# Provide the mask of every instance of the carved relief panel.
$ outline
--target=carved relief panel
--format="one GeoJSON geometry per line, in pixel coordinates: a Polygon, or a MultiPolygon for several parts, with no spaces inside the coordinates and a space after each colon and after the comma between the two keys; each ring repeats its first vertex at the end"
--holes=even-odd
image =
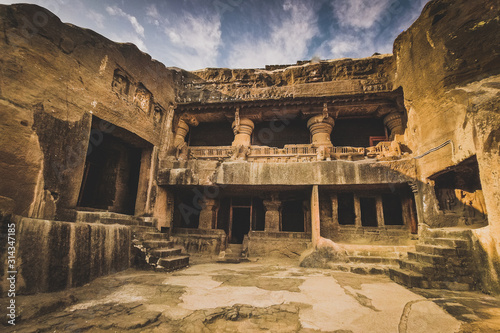
{"type": "Polygon", "coordinates": [[[130,84],[130,80],[127,75],[124,71],[120,69],[115,69],[112,84],[112,90],[121,95],[127,96],[129,92],[130,84]]]}
{"type": "Polygon", "coordinates": [[[151,106],[153,97],[151,92],[149,92],[149,90],[145,88],[143,84],[139,83],[136,90],[133,102],[136,105],[142,110],[147,113],[149,113],[151,106]]]}

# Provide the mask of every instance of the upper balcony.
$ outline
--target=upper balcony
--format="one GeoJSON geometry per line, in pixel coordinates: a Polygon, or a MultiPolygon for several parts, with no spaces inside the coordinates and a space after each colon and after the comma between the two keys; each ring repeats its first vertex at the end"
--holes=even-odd
{"type": "Polygon", "coordinates": [[[406,115],[400,103],[401,91],[395,91],[387,94],[338,98],[326,97],[273,101],[267,100],[247,102],[203,105],[178,105],[175,123],[175,135],[168,157],[160,162],[159,181],[161,185],[203,185],[226,184],[277,185],[308,184],[374,184],[409,181],[404,177],[393,175],[388,180],[384,171],[373,166],[381,161],[395,161],[401,159],[403,153],[400,145],[394,138],[403,133],[406,115]]]}
{"type": "Polygon", "coordinates": [[[365,159],[374,159],[378,161],[385,160],[396,160],[402,157],[400,146],[397,142],[381,141],[376,146],[366,147],[315,147],[311,144],[306,144],[286,145],[282,148],[262,146],[235,147],[231,146],[221,146],[213,147],[197,146],[187,147],[187,153],[186,160],[196,160],[225,162],[230,161],[241,161],[265,163],[309,162],[339,160],[355,161],[365,159]]]}

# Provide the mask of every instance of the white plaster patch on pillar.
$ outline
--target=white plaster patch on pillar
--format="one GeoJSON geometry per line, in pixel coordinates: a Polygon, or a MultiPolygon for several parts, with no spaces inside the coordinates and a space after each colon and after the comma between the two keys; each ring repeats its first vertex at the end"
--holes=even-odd
{"type": "Polygon", "coordinates": [[[339,224],[338,215],[338,195],[335,193],[330,195],[332,207],[332,223],[334,227],[334,228],[338,228],[339,224]]]}
{"type": "Polygon", "coordinates": [[[73,276],[74,270],[73,272],[74,263],[76,259],[76,253],[75,249],[76,243],[76,224],[71,224],[70,227],[69,247],[68,262],[68,278],[67,287],[69,288],[73,287],[73,276]]]}
{"type": "Polygon", "coordinates": [[[381,196],[377,196],[376,199],[376,203],[377,221],[378,227],[380,228],[385,226],[385,223],[383,211],[383,205],[382,198],[381,196]]]}
{"type": "Polygon", "coordinates": [[[315,249],[318,245],[320,240],[320,217],[319,196],[319,192],[318,185],[314,185],[312,189],[311,200],[311,230],[312,244],[315,249]]]}
{"type": "Polygon", "coordinates": [[[358,227],[362,227],[361,213],[361,209],[359,197],[356,195],[354,195],[354,200],[355,218],[355,226],[358,227]]]}

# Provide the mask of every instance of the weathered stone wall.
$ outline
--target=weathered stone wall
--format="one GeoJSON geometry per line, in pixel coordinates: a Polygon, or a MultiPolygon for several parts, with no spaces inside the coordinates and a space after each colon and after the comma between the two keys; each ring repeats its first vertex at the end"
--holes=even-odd
{"type": "MultiPolygon", "coordinates": [[[[54,15],[41,7],[30,5],[1,6],[0,19],[3,28],[0,32],[0,63],[2,74],[0,80],[0,170],[2,177],[0,184],[0,194],[15,200],[15,214],[33,217],[67,219],[66,209],[75,207],[78,197],[89,138],[92,115],[125,129],[155,146],[159,146],[162,139],[166,142],[171,135],[167,120],[173,118],[169,115],[175,94],[174,82],[178,71],[169,69],[140,51],[133,44],[117,44],[91,31],[63,23],[54,15]]],[[[98,134],[93,141],[99,142],[98,134]]]]}
{"type": "MultiPolygon", "coordinates": [[[[499,283],[498,254],[500,250],[500,144],[499,130],[500,126],[500,38],[500,9],[497,1],[489,0],[474,1],[458,0],[439,0],[430,2],[424,9],[419,19],[406,31],[397,38],[394,47],[397,71],[395,85],[403,88],[408,116],[408,126],[404,135],[404,141],[416,158],[419,177],[423,184],[429,183],[428,177],[473,155],[477,156],[482,186],[490,225],[486,232],[477,232],[479,248],[483,248],[492,270],[484,279],[490,279],[489,290],[500,292],[499,283]],[[452,141],[440,149],[421,157],[425,153],[448,140],[452,141]]],[[[431,226],[438,226],[440,221],[431,182],[429,188],[422,191],[425,223],[431,221],[431,226]]]]}
{"type": "MultiPolygon", "coordinates": [[[[16,276],[16,290],[18,294],[29,294],[39,292],[52,292],[62,290],[69,287],[81,286],[100,276],[114,273],[129,268],[131,260],[131,233],[129,228],[125,226],[59,222],[26,218],[15,216],[10,218],[9,223],[15,223],[16,235],[16,267],[18,272],[16,276]]],[[[6,271],[3,270],[0,288],[1,295],[7,295],[1,290],[7,290],[6,271]]],[[[7,267],[6,261],[2,257],[2,267],[7,267]]]]}
{"type": "Polygon", "coordinates": [[[214,229],[197,229],[175,228],[171,239],[177,245],[183,246],[185,251],[189,253],[200,253],[210,255],[217,255],[224,249],[225,245],[226,234],[224,230],[214,229]]]}
{"type": "Polygon", "coordinates": [[[328,96],[335,95],[384,91],[391,91],[394,74],[394,64],[392,55],[377,55],[362,59],[345,59],[314,62],[273,70],[255,69],[241,69],[211,68],[190,72],[183,71],[181,75],[181,85],[177,99],[177,103],[190,103],[195,102],[206,103],[226,101],[264,99],[278,99],[290,97],[328,96]]]}
{"type": "Polygon", "coordinates": [[[215,184],[224,185],[330,185],[378,184],[397,183],[405,183],[412,180],[414,175],[414,169],[413,164],[406,160],[383,163],[332,161],[310,162],[269,163],[227,162],[223,163],[191,160],[187,162],[181,162],[170,165],[171,169],[167,168],[161,169],[158,178],[159,183],[163,185],[211,185],[215,184]]]}
{"type": "Polygon", "coordinates": [[[248,243],[248,256],[252,258],[259,257],[288,258],[299,258],[301,253],[311,246],[311,237],[310,233],[282,232],[251,231],[248,236],[247,245],[248,243]]]}

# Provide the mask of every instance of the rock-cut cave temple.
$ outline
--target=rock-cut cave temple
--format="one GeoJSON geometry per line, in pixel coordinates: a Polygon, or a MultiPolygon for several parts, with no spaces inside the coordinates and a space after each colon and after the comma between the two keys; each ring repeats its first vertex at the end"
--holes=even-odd
{"type": "MultiPolygon", "coordinates": [[[[208,68],[196,71],[168,68],[130,44],[115,43],[94,32],[64,23],[45,9],[32,5],[0,6],[0,216],[4,234],[7,224],[16,223],[19,293],[56,291],[85,284],[97,277],[133,267],[171,271],[188,265],[190,254],[204,255],[235,262],[248,258],[295,258],[302,266],[334,268],[337,260],[381,265],[394,281],[411,287],[500,292],[500,37],[499,3],[492,0],[436,0],[427,4],[418,20],[395,40],[393,53],[360,59],[303,61],[290,65],[271,65],[261,69],[208,68]]],[[[2,241],[0,254],[3,262],[8,258],[2,241]]],[[[1,264],[0,275],[6,275],[5,264],[1,264]]]]}

